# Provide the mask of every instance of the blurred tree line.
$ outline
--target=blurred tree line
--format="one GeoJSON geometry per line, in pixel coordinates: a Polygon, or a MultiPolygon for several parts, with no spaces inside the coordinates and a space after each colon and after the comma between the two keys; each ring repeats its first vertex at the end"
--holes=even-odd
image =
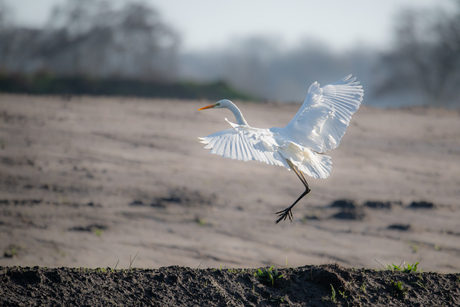
{"type": "Polygon", "coordinates": [[[241,94],[222,82],[216,81],[206,84],[197,84],[190,82],[177,82],[179,36],[172,28],[161,21],[159,14],[155,9],[142,2],[127,2],[123,7],[115,8],[110,1],[98,0],[67,0],[63,4],[55,6],[45,27],[38,29],[17,26],[10,22],[8,8],[0,1],[0,91],[37,93],[98,94],[113,94],[189,98],[209,98],[216,99],[224,94],[234,98],[249,98],[249,96],[241,94]]]}
{"type": "Polygon", "coordinates": [[[369,49],[355,50],[339,53],[332,52],[328,46],[314,38],[305,39],[297,46],[286,50],[281,48],[280,40],[275,37],[251,37],[234,41],[224,48],[206,52],[183,54],[181,58],[181,77],[188,78],[196,78],[202,81],[217,79],[225,80],[234,87],[266,100],[274,100],[286,102],[302,102],[310,85],[315,81],[325,85],[351,73],[358,77],[367,89],[371,78],[368,68],[376,62],[376,53],[369,49]]]}
{"type": "Polygon", "coordinates": [[[254,37],[231,41],[227,46],[203,52],[189,53],[180,52],[179,35],[169,26],[162,22],[157,10],[141,2],[128,2],[122,7],[114,7],[109,0],[68,0],[54,9],[45,27],[37,30],[14,25],[9,18],[8,11],[0,0],[0,91],[25,91],[38,93],[83,92],[90,94],[119,94],[187,98],[251,98],[234,90],[234,88],[263,99],[286,101],[302,101],[310,84],[317,80],[324,85],[350,73],[358,77],[366,89],[365,104],[388,106],[410,105],[410,104],[460,107],[460,0],[452,0],[452,11],[435,10],[427,11],[408,9],[396,16],[393,45],[383,52],[361,44],[354,49],[339,53],[333,52],[322,42],[310,37],[289,50],[281,48],[280,39],[271,37],[254,37]],[[193,82],[184,82],[180,80],[196,80],[193,82]]]}
{"type": "Polygon", "coordinates": [[[296,47],[286,50],[281,49],[282,39],[275,37],[254,37],[233,41],[223,48],[205,52],[184,54],[181,58],[180,75],[187,78],[196,78],[200,80],[223,79],[235,87],[265,99],[287,101],[302,101],[310,84],[316,80],[324,85],[350,73],[354,74],[361,82],[365,89],[364,103],[379,106],[425,105],[455,107],[460,107],[460,0],[454,0],[451,11],[406,9],[395,17],[394,42],[386,51],[380,51],[361,43],[353,49],[338,53],[331,51],[326,44],[313,38],[307,38],[296,47]]]}
{"type": "MultiPolygon", "coordinates": [[[[20,73],[30,73],[42,70],[46,70],[58,75],[72,76],[79,75],[87,75],[95,77],[108,77],[119,76],[146,80],[165,81],[175,80],[176,76],[177,51],[179,40],[175,31],[161,21],[156,10],[142,3],[130,2],[120,9],[114,9],[110,1],[96,0],[67,0],[64,4],[56,6],[53,10],[46,26],[41,29],[33,29],[9,25],[3,22],[0,34],[0,66],[8,71],[20,73]]],[[[0,15],[7,15],[3,11],[0,15]]]]}
{"type": "Polygon", "coordinates": [[[395,32],[395,48],[381,56],[378,68],[382,75],[382,81],[375,89],[375,95],[383,95],[390,93],[406,94],[414,92],[420,94],[426,105],[445,106],[451,105],[460,106],[460,0],[453,1],[454,9],[448,12],[442,10],[428,11],[419,11],[412,9],[405,10],[398,15],[395,32]]]}

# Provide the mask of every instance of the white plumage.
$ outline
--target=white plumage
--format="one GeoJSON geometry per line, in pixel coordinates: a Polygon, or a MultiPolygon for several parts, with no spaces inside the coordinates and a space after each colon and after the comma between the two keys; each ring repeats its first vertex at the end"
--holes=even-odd
{"type": "Polygon", "coordinates": [[[226,158],[236,159],[245,161],[254,160],[273,165],[285,166],[288,170],[294,170],[306,187],[306,191],[292,206],[280,212],[284,213],[277,222],[288,216],[292,220],[291,208],[310,190],[302,172],[314,178],[327,178],[332,168],[332,162],[330,157],[323,154],[328,151],[337,148],[344,134],[353,114],[359,107],[363,98],[364,91],[357,81],[350,75],[338,81],[322,87],[315,81],[309,88],[306,99],[292,120],[283,128],[274,127],[269,129],[262,129],[249,126],[238,107],[229,100],[221,100],[216,103],[200,109],[201,110],[212,108],[227,108],[231,110],[237,119],[237,124],[228,121],[232,128],[217,132],[206,137],[200,138],[201,143],[206,144],[205,148],[210,149],[210,153],[220,155],[226,158]]]}

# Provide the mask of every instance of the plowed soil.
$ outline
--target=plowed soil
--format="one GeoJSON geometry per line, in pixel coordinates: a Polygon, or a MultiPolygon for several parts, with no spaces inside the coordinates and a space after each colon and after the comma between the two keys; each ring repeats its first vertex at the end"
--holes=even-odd
{"type": "Polygon", "coordinates": [[[262,284],[254,275],[255,269],[195,269],[173,266],[156,269],[130,269],[118,270],[110,269],[56,268],[0,267],[0,306],[129,306],[138,305],[161,306],[458,306],[460,302],[460,274],[414,273],[408,273],[380,270],[348,269],[332,264],[327,265],[280,269],[282,276],[273,283],[262,284]]]}

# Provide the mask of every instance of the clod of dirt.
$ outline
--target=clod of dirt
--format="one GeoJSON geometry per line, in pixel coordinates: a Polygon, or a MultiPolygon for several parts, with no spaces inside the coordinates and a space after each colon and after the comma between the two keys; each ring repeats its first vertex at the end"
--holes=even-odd
{"type": "Polygon", "coordinates": [[[339,290],[343,291],[350,290],[349,283],[352,279],[350,273],[340,268],[340,266],[336,264],[330,264],[328,265],[318,266],[310,268],[310,272],[307,271],[307,275],[310,274],[310,278],[313,283],[321,285],[328,289],[330,289],[331,284],[335,290],[339,290]]]}
{"type": "Polygon", "coordinates": [[[367,216],[363,207],[357,207],[355,208],[345,208],[341,211],[333,215],[332,214],[332,218],[341,219],[351,220],[355,220],[359,221],[364,220],[367,216]]]}
{"type": "Polygon", "coordinates": [[[101,204],[97,204],[93,202],[90,202],[86,204],[87,206],[92,207],[102,207],[102,205],[101,204]]]}
{"type": "Polygon", "coordinates": [[[6,258],[12,258],[16,256],[18,256],[18,254],[21,249],[22,248],[17,245],[13,244],[10,244],[5,248],[3,256],[6,258]]]}
{"type": "Polygon", "coordinates": [[[335,208],[356,208],[358,207],[355,201],[353,200],[345,199],[341,199],[339,200],[335,200],[330,206],[330,207],[335,208]]]}
{"type": "Polygon", "coordinates": [[[135,200],[133,201],[128,205],[131,206],[145,206],[147,205],[143,203],[143,202],[139,200],[135,200]]]}
{"type": "Polygon", "coordinates": [[[363,206],[366,207],[376,209],[392,209],[393,205],[401,205],[401,202],[383,201],[366,201],[363,206]]]}
{"type": "Polygon", "coordinates": [[[40,199],[15,199],[11,200],[7,199],[3,199],[1,200],[0,201],[0,205],[13,205],[17,206],[20,205],[31,206],[40,204],[44,200],[40,199]]]}
{"type": "Polygon", "coordinates": [[[318,214],[314,213],[308,213],[310,214],[305,214],[303,218],[302,219],[303,221],[310,220],[320,220],[320,216],[318,214]]]}
{"type": "Polygon", "coordinates": [[[108,227],[104,225],[92,224],[93,225],[83,226],[78,226],[72,227],[67,230],[72,231],[80,231],[89,232],[93,232],[97,230],[106,230],[108,227]]]}
{"type": "Polygon", "coordinates": [[[412,228],[410,224],[392,224],[387,227],[387,229],[394,230],[407,231],[412,230],[412,228]]]}
{"type": "Polygon", "coordinates": [[[41,189],[48,190],[52,190],[52,187],[48,184],[43,184],[38,187],[41,189]]]}
{"type": "Polygon", "coordinates": [[[422,201],[418,201],[420,202],[412,202],[409,206],[409,208],[416,209],[433,209],[437,206],[436,205],[430,202],[422,201]]]}
{"type": "Polygon", "coordinates": [[[163,197],[159,197],[155,199],[151,206],[158,207],[165,207],[169,204],[177,204],[188,207],[195,207],[208,206],[216,204],[217,198],[216,194],[206,195],[199,191],[190,191],[185,187],[180,188],[174,188],[169,191],[169,195],[163,197]]]}

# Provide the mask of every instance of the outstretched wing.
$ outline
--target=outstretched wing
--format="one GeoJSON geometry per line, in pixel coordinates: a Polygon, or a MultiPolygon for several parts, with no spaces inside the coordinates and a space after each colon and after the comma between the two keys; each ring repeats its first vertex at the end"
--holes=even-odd
{"type": "Polygon", "coordinates": [[[244,125],[237,125],[226,120],[232,125],[232,128],[217,132],[206,137],[199,138],[201,143],[206,144],[205,149],[211,149],[209,153],[220,155],[226,158],[241,160],[245,161],[254,160],[273,165],[286,166],[289,170],[289,166],[278,151],[278,147],[272,133],[267,129],[263,129],[255,128],[244,125]]]}
{"type": "Polygon", "coordinates": [[[285,127],[280,129],[282,134],[290,139],[321,153],[337,148],[344,134],[352,116],[359,107],[363,98],[364,92],[359,82],[355,81],[357,79],[350,75],[340,80],[321,88],[317,82],[313,83],[310,87],[306,98],[300,109],[291,121],[285,127]]]}

